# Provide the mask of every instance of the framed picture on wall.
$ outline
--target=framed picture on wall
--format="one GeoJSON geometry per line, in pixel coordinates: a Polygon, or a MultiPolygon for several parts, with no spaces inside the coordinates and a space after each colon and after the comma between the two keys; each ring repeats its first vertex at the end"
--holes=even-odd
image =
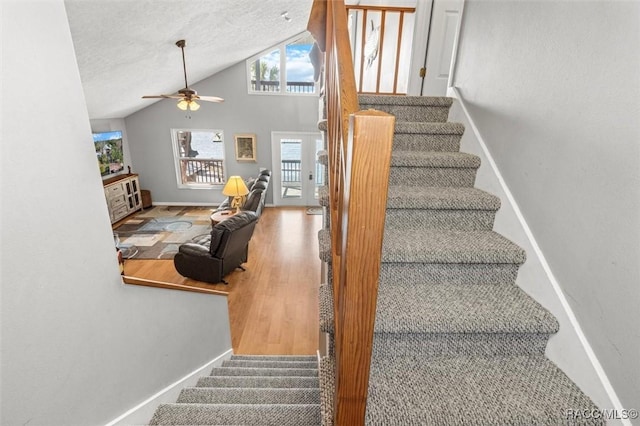
{"type": "Polygon", "coordinates": [[[256,142],[256,134],[234,134],[235,139],[236,161],[248,161],[255,162],[257,161],[256,142]]]}

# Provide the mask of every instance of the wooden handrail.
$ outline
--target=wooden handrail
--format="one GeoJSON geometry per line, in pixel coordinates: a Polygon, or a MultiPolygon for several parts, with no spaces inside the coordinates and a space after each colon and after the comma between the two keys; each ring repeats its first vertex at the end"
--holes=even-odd
{"type": "Polygon", "coordinates": [[[327,110],[327,144],[329,167],[329,203],[333,277],[334,311],[334,334],[336,363],[335,398],[334,403],[335,425],[364,425],[373,338],[389,173],[395,118],[387,113],[371,110],[358,112],[359,108],[348,30],[346,9],[343,0],[314,0],[308,27],[325,56],[325,102],[327,110]]]}

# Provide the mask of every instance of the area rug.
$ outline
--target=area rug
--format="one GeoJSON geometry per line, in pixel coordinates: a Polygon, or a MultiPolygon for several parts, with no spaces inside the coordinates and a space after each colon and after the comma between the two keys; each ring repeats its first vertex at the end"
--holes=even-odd
{"type": "Polygon", "coordinates": [[[125,258],[146,259],[172,259],[177,252],[180,245],[191,241],[200,236],[211,233],[211,209],[206,207],[184,207],[156,206],[137,214],[114,230],[114,240],[125,258]]]}
{"type": "Polygon", "coordinates": [[[306,214],[311,215],[322,215],[323,213],[323,208],[321,207],[310,207],[306,209],[306,214]]]}

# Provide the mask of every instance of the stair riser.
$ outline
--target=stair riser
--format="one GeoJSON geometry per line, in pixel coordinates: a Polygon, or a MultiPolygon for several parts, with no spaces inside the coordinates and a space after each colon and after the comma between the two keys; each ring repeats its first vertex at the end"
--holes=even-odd
{"type": "Polygon", "coordinates": [[[164,404],[159,407],[150,423],[152,425],[267,425],[281,426],[308,425],[320,424],[320,410],[319,405],[294,405],[281,407],[277,405],[207,405],[175,404],[164,404]]]}
{"type": "MultiPolygon", "coordinates": [[[[388,333],[375,333],[374,342],[373,357],[387,358],[395,356],[494,356],[543,355],[550,335],[546,334],[493,334],[485,333],[463,334],[430,334],[422,333],[410,334],[388,333]]],[[[333,338],[333,325],[322,330],[333,338]]]]}
{"type": "Polygon", "coordinates": [[[297,369],[291,368],[287,369],[277,368],[233,368],[215,367],[209,375],[213,376],[287,376],[317,377],[317,369],[297,369]]]}
{"type": "Polygon", "coordinates": [[[449,114],[449,107],[441,106],[418,106],[396,105],[364,104],[360,104],[360,110],[373,109],[386,112],[395,116],[397,121],[422,122],[446,122],[449,114]]]}
{"type": "Polygon", "coordinates": [[[529,355],[544,355],[545,348],[550,336],[546,334],[493,334],[485,333],[463,334],[396,334],[376,333],[373,346],[373,360],[377,357],[384,358],[395,356],[416,356],[420,357],[441,356],[506,356],[529,355]]]}
{"type": "Polygon", "coordinates": [[[221,376],[211,376],[200,378],[197,383],[196,387],[213,387],[236,388],[244,387],[249,388],[318,388],[318,377],[255,377],[221,376]]]}
{"type": "Polygon", "coordinates": [[[386,213],[385,226],[386,229],[404,229],[408,230],[422,228],[462,230],[492,230],[495,217],[495,212],[491,211],[475,210],[436,210],[414,209],[387,209],[386,213]]]}
{"type": "MultiPolygon", "coordinates": [[[[453,284],[480,285],[514,284],[519,270],[519,265],[515,264],[434,264],[412,263],[382,263],[380,271],[379,286],[410,282],[417,285],[449,283],[453,284]]],[[[332,284],[332,270],[330,262],[328,268],[328,284],[332,284]]]]}
{"type": "Polygon", "coordinates": [[[394,136],[393,149],[399,151],[426,151],[449,152],[458,152],[460,149],[460,145],[461,135],[418,134],[396,133],[394,136]]]}
{"type": "Polygon", "coordinates": [[[178,403],[217,404],[320,404],[320,389],[270,389],[266,388],[258,389],[246,388],[248,389],[228,388],[188,388],[182,390],[177,402],[178,403]]]}
{"type": "Polygon", "coordinates": [[[221,367],[236,367],[259,368],[304,368],[317,369],[317,361],[284,361],[250,360],[224,360],[221,367]]]}
{"type": "Polygon", "coordinates": [[[277,356],[263,355],[232,355],[230,360],[244,360],[267,361],[300,361],[313,362],[317,361],[317,356],[315,355],[304,356],[288,355],[277,356]]]}
{"type": "Polygon", "coordinates": [[[390,171],[389,184],[392,185],[418,186],[447,187],[473,187],[475,182],[477,168],[443,168],[421,167],[401,167],[393,166],[390,171]]]}
{"type": "Polygon", "coordinates": [[[398,283],[412,283],[416,285],[450,283],[454,284],[477,285],[514,284],[518,274],[519,266],[515,264],[434,264],[412,263],[384,263],[381,265],[379,286],[392,286],[398,283]]]}

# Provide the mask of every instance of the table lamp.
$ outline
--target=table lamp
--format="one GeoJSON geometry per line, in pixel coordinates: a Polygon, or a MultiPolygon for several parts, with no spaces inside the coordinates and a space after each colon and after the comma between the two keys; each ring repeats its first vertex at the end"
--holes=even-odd
{"type": "Polygon", "coordinates": [[[249,193],[249,191],[243,179],[239,176],[231,176],[228,180],[225,186],[222,191],[223,195],[233,197],[233,201],[231,203],[231,207],[236,209],[236,213],[238,213],[240,209],[240,202],[241,198],[249,193]]]}

